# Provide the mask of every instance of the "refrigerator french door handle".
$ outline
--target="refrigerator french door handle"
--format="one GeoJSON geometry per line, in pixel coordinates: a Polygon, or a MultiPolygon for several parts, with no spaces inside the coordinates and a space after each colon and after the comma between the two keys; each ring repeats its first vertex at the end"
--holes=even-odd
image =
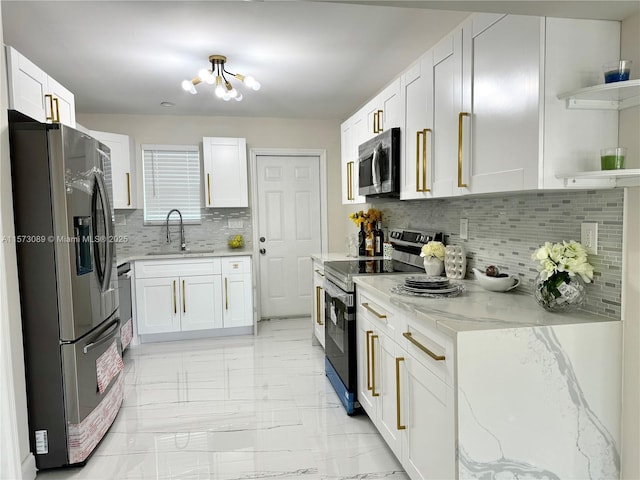
{"type": "Polygon", "coordinates": [[[92,341],[88,344],[83,347],[83,353],[86,354],[95,348],[116,337],[115,333],[119,330],[118,329],[120,319],[116,319],[111,322],[110,326],[105,329],[96,339],[92,341]]]}
{"type": "Polygon", "coordinates": [[[106,247],[105,262],[101,287],[102,291],[106,291],[109,287],[112,275],[114,255],[113,242],[113,225],[111,205],[110,205],[106,186],[102,175],[96,174],[95,180],[96,180],[101,199],[105,222],[105,245],[106,247]]]}

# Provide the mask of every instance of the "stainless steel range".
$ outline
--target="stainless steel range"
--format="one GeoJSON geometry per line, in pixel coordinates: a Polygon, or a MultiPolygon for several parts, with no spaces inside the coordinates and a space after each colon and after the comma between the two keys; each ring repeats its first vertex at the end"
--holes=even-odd
{"type": "Polygon", "coordinates": [[[392,229],[389,236],[394,248],[391,259],[373,257],[342,261],[325,262],[325,336],[326,340],[325,351],[325,366],[326,374],[332,384],[349,415],[354,414],[359,406],[356,395],[357,388],[356,341],[356,332],[354,298],[355,288],[353,278],[358,275],[409,273],[424,273],[423,260],[419,255],[422,245],[431,240],[443,241],[443,234],[439,232],[428,232],[399,229],[392,229]]]}

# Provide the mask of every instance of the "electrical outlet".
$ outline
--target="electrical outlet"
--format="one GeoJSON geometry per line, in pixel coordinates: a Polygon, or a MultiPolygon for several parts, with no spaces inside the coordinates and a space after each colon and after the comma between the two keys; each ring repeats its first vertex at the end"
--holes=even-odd
{"type": "Polygon", "coordinates": [[[598,223],[590,223],[586,222],[581,224],[581,242],[587,253],[595,255],[597,254],[598,246],[598,223]]]}
{"type": "Polygon", "coordinates": [[[460,219],[460,237],[463,241],[468,239],[468,219],[460,219]]]}

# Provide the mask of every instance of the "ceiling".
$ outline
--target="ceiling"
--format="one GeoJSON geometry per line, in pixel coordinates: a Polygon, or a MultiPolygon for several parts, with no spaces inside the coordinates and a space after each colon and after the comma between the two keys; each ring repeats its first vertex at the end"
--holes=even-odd
{"type": "Polygon", "coordinates": [[[571,1],[549,2],[507,1],[400,1],[396,2],[272,1],[3,1],[1,5],[5,45],[11,45],[75,94],[76,109],[78,113],[202,115],[333,119],[344,119],[473,11],[499,11],[528,14],[620,19],[639,11],[640,1],[571,1]],[[213,97],[213,86],[200,84],[196,96],[181,90],[180,81],[195,77],[199,69],[210,67],[209,54],[227,55],[227,70],[257,77],[263,87],[257,92],[238,87],[245,94],[242,102],[226,102],[213,97]],[[161,102],[172,102],[173,107],[162,107],[161,102]]]}

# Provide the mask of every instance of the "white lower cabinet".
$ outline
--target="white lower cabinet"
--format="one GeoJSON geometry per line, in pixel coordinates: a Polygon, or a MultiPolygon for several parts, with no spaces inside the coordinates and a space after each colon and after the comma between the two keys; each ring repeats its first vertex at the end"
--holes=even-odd
{"type": "Polygon", "coordinates": [[[251,271],[251,259],[247,256],[218,258],[150,260],[135,262],[135,306],[137,331],[138,335],[170,334],[200,331],[218,331],[232,327],[253,327],[253,289],[251,271]]]}
{"type": "Polygon", "coordinates": [[[314,303],[312,311],[313,334],[318,343],[324,348],[325,346],[325,328],[324,321],[325,317],[324,284],[324,267],[321,261],[314,260],[313,265],[313,293],[314,303]]]}
{"type": "Polygon", "coordinates": [[[398,310],[357,289],[356,302],[358,378],[358,400],[380,433],[412,479],[456,479],[455,442],[455,419],[453,387],[453,341],[407,318],[398,310]]]}
{"type": "Polygon", "coordinates": [[[253,310],[251,262],[249,257],[230,257],[222,259],[222,264],[224,295],[223,324],[225,328],[249,326],[253,325],[253,310]]]}

